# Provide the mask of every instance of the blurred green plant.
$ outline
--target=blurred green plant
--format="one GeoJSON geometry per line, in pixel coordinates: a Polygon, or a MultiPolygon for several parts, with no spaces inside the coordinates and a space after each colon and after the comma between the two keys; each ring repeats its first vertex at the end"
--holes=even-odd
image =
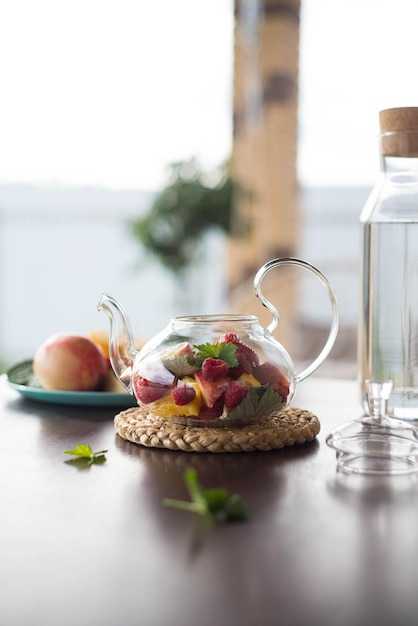
{"type": "Polygon", "coordinates": [[[250,225],[238,213],[235,209],[239,195],[246,194],[230,174],[228,164],[224,164],[214,172],[204,172],[196,158],[169,164],[167,185],[155,198],[148,213],[130,223],[131,231],[134,238],[166,268],[174,273],[182,272],[195,261],[201,241],[207,232],[217,229],[229,236],[242,237],[249,233],[250,225]]]}

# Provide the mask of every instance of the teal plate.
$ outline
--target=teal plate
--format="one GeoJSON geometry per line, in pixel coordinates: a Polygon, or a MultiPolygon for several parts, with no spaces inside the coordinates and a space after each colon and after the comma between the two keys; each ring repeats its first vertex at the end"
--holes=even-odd
{"type": "Polygon", "coordinates": [[[10,387],[12,388],[24,397],[40,402],[47,403],[68,405],[91,406],[101,407],[99,406],[117,407],[121,409],[137,406],[135,398],[131,395],[127,393],[100,391],[88,392],[54,391],[46,390],[41,387],[33,372],[33,364],[32,360],[26,360],[11,367],[6,374],[6,379],[10,387]]]}

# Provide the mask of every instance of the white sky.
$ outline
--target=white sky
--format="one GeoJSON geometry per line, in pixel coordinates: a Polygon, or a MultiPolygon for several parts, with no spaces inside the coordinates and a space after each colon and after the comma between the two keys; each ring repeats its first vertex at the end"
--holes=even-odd
{"type": "Polygon", "coordinates": [[[303,8],[301,30],[300,63],[300,144],[299,174],[302,181],[311,185],[332,184],[373,184],[379,171],[378,114],[381,109],[404,106],[418,106],[418,81],[416,69],[418,54],[418,0],[301,0],[303,8]]]}
{"type": "MultiPolygon", "coordinates": [[[[164,166],[172,160],[198,155],[207,165],[216,165],[229,155],[231,146],[233,0],[4,0],[0,7],[0,184],[14,182],[78,184],[95,184],[113,187],[155,188],[163,181],[164,166]]],[[[418,105],[418,82],[416,74],[418,0],[303,0],[300,55],[300,150],[299,167],[301,182],[309,184],[372,184],[378,170],[378,110],[391,106],[418,105]]]]}
{"type": "Polygon", "coordinates": [[[0,82],[2,95],[0,105],[0,182],[58,182],[151,188],[158,183],[163,167],[174,159],[201,153],[205,160],[218,164],[230,151],[231,123],[230,119],[232,36],[232,3],[228,0],[7,0],[0,7],[0,82]]]}

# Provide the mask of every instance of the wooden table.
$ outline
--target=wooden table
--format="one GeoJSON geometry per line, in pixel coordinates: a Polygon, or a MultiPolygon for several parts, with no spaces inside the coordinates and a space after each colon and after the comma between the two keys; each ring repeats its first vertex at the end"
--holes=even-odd
{"type": "Polygon", "coordinates": [[[113,429],[114,409],[81,408],[42,404],[21,398],[2,381],[0,387],[0,624],[4,626],[321,626],[415,626],[418,622],[418,489],[412,480],[365,481],[361,486],[336,473],[335,453],[325,444],[325,436],[333,426],[362,414],[355,381],[331,381],[314,376],[300,385],[294,404],[313,411],[321,421],[322,430],[314,442],[269,453],[199,454],[144,448],[122,440],[113,429]],[[222,486],[243,496],[252,511],[248,522],[222,525],[210,532],[194,552],[194,516],[162,506],[163,497],[188,498],[182,476],[188,466],[196,468],[204,487],[222,486]],[[82,471],[65,463],[64,450],[86,442],[96,449],[108,449],[107,462],[82,471]]]}

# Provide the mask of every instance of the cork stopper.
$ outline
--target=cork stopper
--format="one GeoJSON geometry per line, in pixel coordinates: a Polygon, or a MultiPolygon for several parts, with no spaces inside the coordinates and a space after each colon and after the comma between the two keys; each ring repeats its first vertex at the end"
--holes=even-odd
{"type": "Polygon", "coordinates": [[[381,134],[381,142],[382,154],[385,156],[414,157],[418,157],[418,107],[402,107],[383,110],[379,113],[379,117],[381,134]]]}

